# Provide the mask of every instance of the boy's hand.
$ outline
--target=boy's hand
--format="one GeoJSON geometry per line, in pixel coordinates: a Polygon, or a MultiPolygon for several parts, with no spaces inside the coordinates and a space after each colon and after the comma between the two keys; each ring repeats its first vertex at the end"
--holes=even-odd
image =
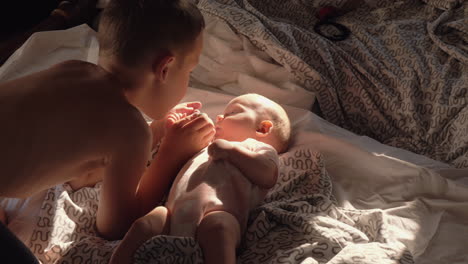
{"type": "Polygon", "coordinates": [[[230,142],[226,140],[222,139],[218,139],[214,141],[213,141],[209,147],[208,148],[208,153],[210,157],[214,160],[219,160],[224,159],[222,160],[227,160],[229,156],[229,151],[232,150],[232,149],[234,145],[230,142]]]}
{"type": "Polygon", "coordinates": [[[168,128],[172,127],[174,124],[191,115],[195,113],[196,112],[200,112],[197,110],[201,109],[202,105],[201,102],[196,101],[194,102],[183,103],[176,106],[171,110],[169,112],[166,116],[165,119],[165,127],[168,128]]]}
{"type": "Polygon", "coordinates": [[[164,149],[164,153],[170,153],[173,158],[180,161],[185,162],[194,155],[209,144],[215,133],[214,125],[210,118],[205,114],[197,115],[198,114],[193,114],[177,121],[170,126],[166,128],[167,132],[160,149],[164,149]]]}
{"type": "Polygon", "coordinates": [[[177,121],[181,120],[186,117],[191,115],[195,112],[202,107],[201,102],[196,101],[192,102],[182,103],[177,105],[172,109],[168,113],[163,119],[159,120],[155,120],[151,123],[150,128],[152,132],[153,136],[153,144],[155,144],[161,140],[165,136],[167,129],[177,122],[177,121]]]}

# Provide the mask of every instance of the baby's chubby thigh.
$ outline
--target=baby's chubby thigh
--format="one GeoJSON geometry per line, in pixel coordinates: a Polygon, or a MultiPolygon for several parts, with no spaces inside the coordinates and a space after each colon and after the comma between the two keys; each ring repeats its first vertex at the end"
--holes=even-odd
{"type": "Polygon", "coordinates": [[[169,208],[171,216],[170,217],[170,235],[177,236],[195,237],[197,227],[206,213],[210,211],[222,208],[222,203],[218,200],[210,187],[205,185],[206,186],[200,186],[183,197],[179,197],[173,204],[172,208],[169,208]]]}

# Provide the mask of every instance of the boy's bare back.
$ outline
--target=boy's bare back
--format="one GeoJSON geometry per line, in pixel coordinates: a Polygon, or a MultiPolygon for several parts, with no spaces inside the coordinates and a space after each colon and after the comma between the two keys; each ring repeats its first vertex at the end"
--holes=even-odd
{"type": "MultiPolygon", "coordinates": [[[[146,124],[137,109],[126,101],[123,94],[123,87],[106,72],[98,66],[89,63],[77,61],[68,61],[41,72],[8,82],[0,85],[0,121],[3,127],[0,142],[2,150],[0,157],[0,196],[15,197],[26,197],[57,184],[76,179],[100,180],[104,171],[112,162],[116,148],[124,142],[132,141],[134,146],[143,145],[134,141],[142,141],[149,145],[149,132],[146,124]],[[135,133],[136,137],[123,138],[125,134],[135,133]],[[127,133],[121,132],[128,129],[127,133]]],[[[133,153],[128,153],[130,159],[133,153]]]]}
{"type": "MultiPolygon", "coordinates": [[[[150,129],[136,107],[154,119],[161,119],[179,102],[186,92],[190,73],[196,65],[202,48],[203,17],[195,5],[189,0],[139,1],[129,0],[112,0],[101,14],[98,35],[100,48],[98,66],[85,62],[71,61],[62,63],[44,71],[5,83],[0,84],[0,121],[3,129],[0,135],[0,196],[15,197],[24,197],[57,184],[69,181],[75,187],[87,186],[102,180],[96,223],[97,231],[108,239],[120,238],[135,219],[145,214],[147,209],[139,203],[154,192],[164,193],[168,179],[157,169],[144,171],[149,158],[152,138],[150,129]],[[155,187],[145,184],[139,187],[140,182],[154,182],[155,187]]],[[[193,120],[193,124],[182,130],[194,130],[199,125],[204,127],[206,122],[193,120]]],[[[151,200],[151,205],[160,202],[151,200]]],[[[196,133],[198,138],[205,134],[196,133]]]]}

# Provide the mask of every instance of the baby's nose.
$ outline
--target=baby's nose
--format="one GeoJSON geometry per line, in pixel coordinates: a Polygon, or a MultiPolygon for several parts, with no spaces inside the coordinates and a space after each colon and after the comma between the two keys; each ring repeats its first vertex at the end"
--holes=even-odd
{"type": "Polygon", "coordinates": [[[222,121],[224,119],[224,115],[217,115],[216,121],[217,123],[222,121]]]}

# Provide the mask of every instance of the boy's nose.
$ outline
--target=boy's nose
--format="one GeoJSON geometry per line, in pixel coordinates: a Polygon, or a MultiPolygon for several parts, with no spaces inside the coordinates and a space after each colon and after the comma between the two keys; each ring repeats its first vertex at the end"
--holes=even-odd
{"type": "Polygon", "coordinates": [[[216,123],[217,121],[217,123],[222,121],[224,119],[224,115],[217,115],[216,123]]]}

